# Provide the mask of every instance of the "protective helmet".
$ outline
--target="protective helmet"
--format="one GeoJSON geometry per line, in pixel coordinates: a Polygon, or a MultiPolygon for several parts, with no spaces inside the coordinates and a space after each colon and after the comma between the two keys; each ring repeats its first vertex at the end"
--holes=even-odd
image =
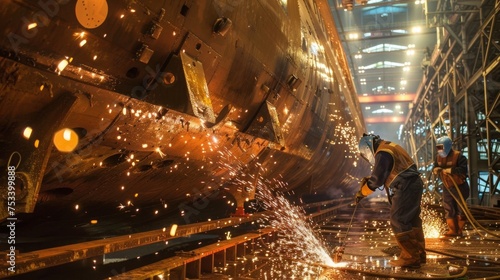
{"type": "Polygon", "coordinates": [[[380,139],[381,138],[377,135],[369,134],[363,134],[363,136],[360,140],[358,149],[359,147],[360,156],[367,160],[373,167],[375,163],[375,152],[374,145],[376,141],[380,139]]]}
{"type": "Polygon", "coordinates": [[[449,137],[445,136],[443,136],[437,140],[436,147],[437,151],[439,156],[443,158],[447,157],[452,148],[452,141],[449,137]]]}

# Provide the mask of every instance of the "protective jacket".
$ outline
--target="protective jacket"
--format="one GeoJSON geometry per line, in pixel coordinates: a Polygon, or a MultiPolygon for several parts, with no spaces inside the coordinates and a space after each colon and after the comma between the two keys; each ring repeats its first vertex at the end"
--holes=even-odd
{"type": "MultiPolygon", "coordinates": [[[[460,151],[458,151],[452,150],[448,155],[448,156],[444,158],[440,157],[437,158],[437,166],[443,168],[443,169],[455,167],[457,166],[457,163],[460,156],[460,151]]],[[[445,187],[449,188],[454,186],[453,179],[457,185],[458,186],[464,183],[466,178],[467,177],[463,174],[452,173],[452,174],[447,175],[443,175],[442,174],[441,179],[445,187]]]]}
{"type": "Polygon", "coordinates": [[[375,155],[381,152],[385,152],[389,154],[393,157],[393,163],[394,161],[393,167],[389,175],[384,183],[385,188],[389,188],[398,175],[411,168],[415,164],[411,158],[408,154],[403,148],[396,144],[392,142],[388,141],[381,141],[375,155]]]}

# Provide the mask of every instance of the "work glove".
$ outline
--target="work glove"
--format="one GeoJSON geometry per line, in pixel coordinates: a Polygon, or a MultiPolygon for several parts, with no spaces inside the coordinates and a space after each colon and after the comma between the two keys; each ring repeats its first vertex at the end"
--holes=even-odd
{"type": "Polygon", "coordinates": [[[442,172],[442,168],[440,167],[434,167],[432,171],[434,175],[437,175],[442,172]]]}
{"type": "Polygon", "coordinates": [[[355,204],[357,204],[365,197],[360,190],[356,193],[355,198],[355,204]]]}
{"type": "Polygon", "coordinates": [[[364,177],[361,181],[360,186],[360,190],[356,193],[355,200],[356,204],[360,202],[361,200],[362,199],[374,192],[373,190],[369,188],[367,183],[370,177],[364,177]]]}

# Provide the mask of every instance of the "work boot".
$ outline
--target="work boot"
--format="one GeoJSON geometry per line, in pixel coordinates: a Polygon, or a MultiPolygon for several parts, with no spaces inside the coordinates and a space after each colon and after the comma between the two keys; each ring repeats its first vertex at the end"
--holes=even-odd
{"type": "Polygon", "coordinates": [[[413,230],[403,232],[395,235],[397,243],[401,249],[401,253],[397,260],[391,260],[390,263],[393,266],[415,268],[420,268],[420,253],[421,255],[420,247],[416,238],[416,236],[413,230]]]}
{"type": "Polygon", "coordinates": [[[425,242],[425,237],[423,231],[424,230],[420,227],[421,228],[413,228],[413,231],[415,235],[420,252],[420,263],[426,263],[426,259],[425,242]]]}
{"type": "Polygon", "coordinates": [[[458,222],[456,218],[448,218],[447,220],[446,218],[447,225],[449,229],[444,235],[446,237],[455,237],[460,236],[462,235],[457,232],[458,222]]]}
{"type": "Polygon", "coordinates": [[[460,216],[457,216],[457,222],[458,220],[457,224],[458,226],[457,228],[457,232],[458,236],[463,236],[463,230],[465,226],[466,222],[466,218],[465,220],[464,217],[460,216]]]}

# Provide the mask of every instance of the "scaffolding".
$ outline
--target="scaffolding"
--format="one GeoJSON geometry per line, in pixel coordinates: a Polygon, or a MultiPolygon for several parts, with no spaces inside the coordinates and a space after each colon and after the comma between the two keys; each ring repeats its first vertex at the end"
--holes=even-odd
{"type": "Polygon", "coordinates": [[[500,167],[500,52],[500,0],[471,1],[455,0],[431,1],[427,0],[424,6],[427,27],[436,28],[437,42],[432,52],[428,54],[422,63],[424,74],[415,99],[405,124],[404,142],[408,151],[410,151],[427,181],[429,189],[435,187],[431,170],[436,154],[435,147],[436,139],[447,134],[452,140],[454,149],[461,150],[468,159],[469,167],[469,181],[471,189],[470,204],[500,207],[499,171],[500,167]]]}

